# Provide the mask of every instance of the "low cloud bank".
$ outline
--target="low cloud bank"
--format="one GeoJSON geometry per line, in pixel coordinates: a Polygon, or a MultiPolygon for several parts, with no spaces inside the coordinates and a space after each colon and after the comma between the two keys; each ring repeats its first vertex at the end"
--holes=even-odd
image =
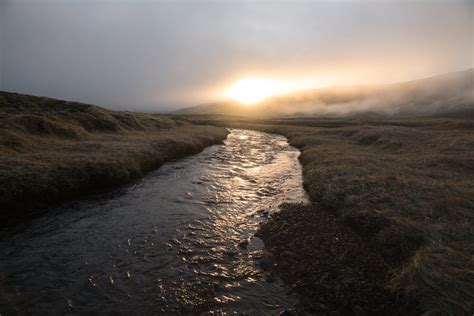
{"type": "Polygon", "coordinates": [[[469,70],[423,79],[408,82],[379,86],[333,88],[302,92],[297,94],[278,97],[261,106],[264,108],[269,109],[276,113],[290,115],[335,116],[349,116],[367,114],[390,116],[405,116],[458,115],[470,112],[474,114],[474,68],[469,70]]]}
{"type": "Polygon", "coordinates": [[[254,106],[245,106],[231,102],[221,102],[196,106],[180,110],[174,113],[181,114],[220,114],[263,117],[288,116],[329,116],[333,117],[366,115],[385,116],[474,116],[474,68],[468,70],[441,75],[428,78],[393,84],[376,86],[338,87],[303,91],[274,97],[254,106]]]}

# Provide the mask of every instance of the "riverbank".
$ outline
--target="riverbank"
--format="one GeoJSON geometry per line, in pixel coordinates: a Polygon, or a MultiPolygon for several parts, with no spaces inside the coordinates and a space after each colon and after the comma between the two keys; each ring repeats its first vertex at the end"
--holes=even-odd
{"type": "Polygon", "coordinates": [[[13,211],[22,217],[28,209],[41,207],[61,200],[123,184],[139,177],[146,172],[159,167],[165,162],[196,153],[213,144],[221,143],[227,136],[228,132],[225,128],[209,126],[197,126],[178,119],[172,119],[159,115],[129,112],[112,111],[93,105],[5,92],[0,92],[0,208],[2,217],[13,211]]]}
{"type": "Polygon", "coordinates": [[[388,277],[389,268],[383,258],[347,226],[340,223],[334,215],[314,205],[286,204],[281,206],[281,212],[274,214],[270,220],[262,225],[257,235],[264,241],[268,254],[260,263],[264,269],[281,277],[299,296],[301,300],[296,312],[300,314],[308,313],[317,315],[334,313],[338,315],[361,315],[365,313],[391,315],[395,314],[396,304],[395,300],[384,287],[388,277]]]}
{"type": "MultiPolygon", "coordinates": [[[[383,287],[399,298],[398,305],[406,313],[420,314],[425,312],[453,315],[466,314],[474,311],[474,233],[472,229],[474,225],[474,186],[474,123],[472,119],[435,118],[377,119],[360,118],[346,119],[319,119],[313,118],[295,119],[256,120],[229,117],[189,116],[191,122],[252,129],[285,135],[291,144],[302,151],[299,159],[303,166],[304,187],[320,210],[334,215],[339,223],[349,228],[387,264],[389,273],[383,287]]],[[[281,238],[284,246],[275,248],[269,244],[269,248],[281,255],[276,257],[282,260],[280,249],[290,248],[302,259],[292,268],[302,273],[305,266],[311,266],[312,256],[305,256],[305,247],[292,247],[291,242],[295,240],[305,240],[297,228],[291,238],[281,238]]],[[[288,225],[292,227],[293,213],[283,210],[279,221],[269,220],[274,231],[284,231],[288,225]]],[[[317,225],[318,215],[307,222],[316,224],[314,232],[308,231],[308,236],[318,238],[317,225]]],[[[302,291],[302,302],[311,299],[311,286],[307,291],[302,291]]],[[[331,261],[323,261],[321,265],[330,265],[331,261]]],[[[285,280],[286,274],[276,272],[285,280]]]]}
{"type": "Polygon", "coordinates": [[[144,315],[208,315],[213,314],[276,315],[295,306],[297,299],[279,282],[267,282],[253,260],[261,253],[260,244],[249,240],[265,217],[258,211],[264,208],[270,212],[283,201],[306,202],[306,194],[301,185],[301,170],[297,160],[298,150],[287,145],[283,136],[247,130],[231,130],[223,146],[213,146],[198,154],[168,163],[140,179],[111,192],[64,203],[15,227],[0,231],[0,309],[3,314],[56,315],[69,314],[82,315],[97,314],[144,315]]]}

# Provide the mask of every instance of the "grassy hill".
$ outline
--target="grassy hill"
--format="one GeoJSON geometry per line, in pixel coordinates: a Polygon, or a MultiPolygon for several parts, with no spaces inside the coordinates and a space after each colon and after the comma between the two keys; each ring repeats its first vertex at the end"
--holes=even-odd
{"type": "Polygon", "coordinates": [[[150,114],[112,111],[93,105],[13,93],[0,92],[0,208],[3,214],[8,209],[23,209],[51,203],[60,199],[124,183],[138,177],[147,171],[158,167],[167,161],[201,151],[204,147],[223,141],[228,133],[224,128],[205,126],[196,126],[181,120],[150,114]]]}

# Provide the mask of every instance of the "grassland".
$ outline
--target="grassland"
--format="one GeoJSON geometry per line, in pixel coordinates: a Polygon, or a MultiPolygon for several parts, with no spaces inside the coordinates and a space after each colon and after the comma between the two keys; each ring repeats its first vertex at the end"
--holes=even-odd
{"type": "MultiPolygon", "coordinates": [[[[405,312],[455,315],[468,314],[474,312],[474,119],[426,118],[388,119],[295,119],[253,120],[228,117],[192,116],[191,120],[197,123],[221,125],[259,130],[285,135],[291,144],[301,150],[300,160],[303,166],[304,185],[312,199],[321,208],[335,214],[339,222],[349,227],[382,256],[390,268],[390,273],[384,285],[406,306],[405,312]]],[[[283,211],[279,223],[272,223],[273,227],[287,225],[294,213],[283,211]]],[[[298,263],[295,268],[306,266],[298,263]]],[[[312,221],[306,215],[305,222],[312,221]]],[[[315,214],[314,221],[319,219],[315,214]]],[[[296,252],[305,248],[299,247],[296,252]]]]}
{"type": "Polygon", "coordinates": [[[49,204],[65,198],[95,191],[125,183],[163,164],[164,162],[201,151],[204,147],[220,142],[226,138],[228,132],[223,128],[208,126],[196,126],[178,119],[173,119],[158,115],[111,111],[97,106],[79,103],[12,93],[0,92],[0,207],[2,216],[11,215],[13,211],[21,216],[26,215],[26,210],[49,204]]]}
{"type": "MultiPolygon", "coordinates": [[[[0,216],[15,210],[23,217],[25,210],[88,192],[92,192],[130,181],[170,160],[197,152],[209,145],[220,142],[228,135],[223,126],[253,129],[285,135],[301,152],[300,160],[303,166],[304,186],[320,210],[335,215],[335,221],[327,219],[325,231],[337,234],[329,225],[343,225],[351,230],[344,233],[346,240],[363,242],[377,254],[377,275],[382,274],[382,265],[387,265],[390,272],[382,285],[399,298],[409,312],[456,315],[473,313],[474,306],[474,120],[457,118],[299,119],[274,119],[262,120],[221,116],[169,116],[111,111],[92,105],[0,92],[0,216]]],[[[295,220],[299,213],[298,208],[283,210],[269,226],[276,236],[286,228],[289,236],[274,242],[283,249],[292,249],[296,253],[310,250],[305,240],[319,240],[321,244],[328,244],[316,229],[323,218],[312,208],[305,211],[304,222],[295,220]],[[304,229],[289,229],[292,225],[306,225],[304,229]]],[[[295,274],[306,275],[314,270],[314,265],[299,262],[294,268],[295,274]]],[[[313,261],[305,252],[299,258],[313,261]]],[[[318,282],[316,273],[311,279],[313,284],[318,282]]],[[[346,259],[342,258],[335,263],[342,264],[346,259]]],[[[339,242],[336,249],[344,249],[339,242]]],[[[325,284],[336,284],[332,282],[320,281],[325,284]]]]}

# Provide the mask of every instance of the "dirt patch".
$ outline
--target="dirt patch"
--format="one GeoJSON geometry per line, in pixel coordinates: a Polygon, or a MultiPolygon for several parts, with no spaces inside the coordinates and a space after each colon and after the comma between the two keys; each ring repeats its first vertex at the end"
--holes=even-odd
{"type": "Polygon", "coordinates": [[[289,204],[282,206],[281,212],[273,215],[272,219],[260,227],[258,235],[265,243],[266,248],[270,250],[271,256],[265,257],[261,263],[263,268],[277,274],[285,283],[290,284],[294,291],[300,296],[302,305],[298,313],[306,312],[320,314],[362,315],[366,313],[388,313],[393,314],[395,308],[394,299],[384,287],[389,277],[389,268],[381,256],[376,253],[356,234],[346,226],[341,224],[332,214],[313,205],[308,206],[289,204]]]}

